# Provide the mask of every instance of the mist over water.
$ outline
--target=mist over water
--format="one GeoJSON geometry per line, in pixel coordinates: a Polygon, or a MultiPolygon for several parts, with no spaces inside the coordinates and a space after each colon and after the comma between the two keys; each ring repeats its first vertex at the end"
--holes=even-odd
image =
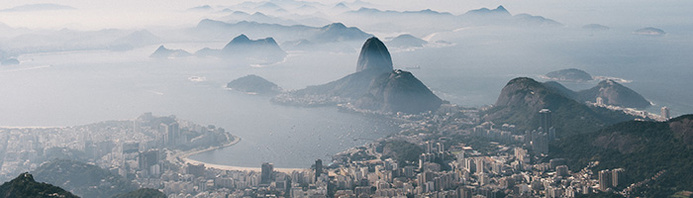
{"type": "MultiPolygon", "coordinates": [[[[147,58],[159,45],[149,45],[128,51],[86,50],[21,54],[17,57],[21,65],[0,66],[0,126],[67,126],[87,124],[107,120],[133,119],[144,112],[152,112],[156,115],[172,115],[201,124],[212,124],[223,128],[242,139],[238,145],[197,155],[193,159],[213,163],[256,167],[263,162],[273,162],[278,167],[294,168],[307,166],[318,157],[328,161],[331,154],[398,132],[397,123],[337,111],[335,107],[305,108],[276,105],[269,102],[270,97],[250,95],[225,89],[225,84],[234,79],[250,74],[259,75],[288,90],[299,89],[332,81],[354,72],[360,42],[344,44],[355,50],[347,52],[290,51],[284,62],[265,65],[254,65],[210,57],[187,57],[162,60],[147,58]],[[199,76],[202,81],[189,80],[199,76]]],[[[383,30],[375,25],[357,21],[346,25],[360,27],[366,32],[382,38],[411,33],[430,42],[441,41],[449,43],[410,49],[390,48],[395,68],[409,70],[441,98],[462,106],[479,107],[494,104],[504,84],[514,77],[526,76],[541,80],[540,76],[551,71],[568,68],[579,68],[595,76],[617,77],[632,81],[626,85],[657,105],[647,110],[657,113],[661,106],[669,106],[674,116],[693,112],[693,92],[689,91],[692,79],[693,26],[687,22],[674,23],[675,19],[656,24],[649,20],[639,23],[635,20],[615,21],[611,18],[599,20],[592,17],[584,21],[562,20],[583,13],[594,13],[590,6],[578,7],[562,14],[555,10],[543,12],[510,1],[507,5],[513,14],[527,12],[543,15],[566,24],[560,28],[480,26],[416,34],[406,29],[383,30]],[[649,26],[656,26],[668,32],[663,36],[645,36],[631,34],[634,30],[649,26]],[[605,23],[611,30],[595,32],[579,28],[587,23],[605,23]]],[[[209,15],[184,12],[186,6],[167,8],[165,16],[184,18],[177,24],[168,19],[147,18],[146,23],[161,21],[161,26],[172,25],[191,27],[203,18],[223,16],[217,12],[209,15]]],[[[204,47],[220,49],[236,35],[224,35],[204,42],[171,39],[166,47],[194,52],[204,47]]],[[[178,38],[175,32],[168,34],[169,28],[151,27],[153,33],[166,38],[178,38]]],[[[596,85],[596,81],[584,83],[565,83],[572,90],[586,89],[596,85]]],[[[128,25],[126,20],[107,24],[137,29],[151,24],[128,25]]],[[[1,18],[0,22],[18,26],[18,18],[1,18]]],[[[74,28],[94,29],[103,28],[87,22],[74,28]]],[[[32,13],[12,14],[0,12],[0,16],[26,17],[32,13]]],[[[461,7],[497,6],[476,2],[461,7]]],[[[33,25],[42,26],[45,21],[38,17],[33,25]]],[[[671,6],[665,2],[665,8],[650,9],[660,11],[671,6]]],[[[630,8],[615,11],[633,13],[630,8]]],[[[425,5],[416,5],[417,10],[426,9],[425,5]]],[[[146,17],[151,15],[141,14],[130,18],[146,17]]],[[[680,10],[674,10],[673,15],[680,16],[680,10]]],[[[260,39],[258,35],[248,35],[253,39],[260,39]]],[[[542,5],[558,9],[554,4],[542,5]]],[[[92,11],[79,10],[83,15],[92,11]]],[[[459,15],[467,10],[452,12],[459,15]]],[[[375,6],[387,7],[386,3],[375,6]]]]}
{"type": "MultiPolygon", "coordinates": [[[[512,78],[525,76],[544,81],[540,76],[552,71],[568,68],[578,68],[586,71],[593,76],[601,76],[622,78],[633,82],[625,84],[656,104],[650,111],[658,112],[660,106],[669,106],[676,115],[685,114],[693,109],[686,101],[693,99],[691,92],[685,91],[693,81],[685,77],[693,72],[690,64],[692,57],[685,55],[693,50],[690,33],[660,37],[652,37],[633,35],[627,30],[613,29],[606,32],[592,32],[580,29],[548,29],[528,30],[493,28],[478,28],[464,31],[444,39],[457,44],[450,47],[420,50],[392,54],[395,65],[420,65],[421,69],[412,71],[439,95],[443,98],[457,104],[472,106],[480,106],[493,104],[505,83],[512,78]],[[514,34],[508,35],[498,33],[509,31],[514,34]]],[[[590,88],[596,85],[598,81],[580,83],[564,83],[567,87],[577,91],[590,88]]]]}

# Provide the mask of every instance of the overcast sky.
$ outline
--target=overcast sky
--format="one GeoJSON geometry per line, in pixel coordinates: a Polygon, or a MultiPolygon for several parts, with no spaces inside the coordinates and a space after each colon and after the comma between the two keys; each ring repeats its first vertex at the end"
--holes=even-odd
{"type": "MultiPolygon", "coordinates": [[[[401,10],[415,10],[430,9],[460,14],[472,9],[476,9],[484,7],[493,8],[503,4],[512,14],[526,13],[543,16],[563,23],[569,27],[577,27],[591,23],[598,23],[613,27],[624,26],[637,26],[648,27],[686,25],[691,26],[693,15],[689,8],[693,8],[693,1],[687,0],[664,0],[660,1],[642,0],[582,0],[578,1],[558,0],[535,0],[529,1],[509,0],[379,0],[365,0],[376,5],[381,9],[401,10]]],[[[77,29],[124,28],[143,28],[150,25],[161,25],[165,26],[182,25],[190,25],[204,17],[181,12],[188,8],[207,4],[212,5],[231,5],[243,2],[236,0],[231,1],[225,0],[105,0],[95,1],[90,0],[1,0],[0,9],[6,9],[27,4],[50,3],[71,6],[78,10],[46,12],[0,12],[0,22],[15,27],[72,28],[77,29]]],[[[319,1],[326,4],[336,4],[338,0],[319,1]]]]}

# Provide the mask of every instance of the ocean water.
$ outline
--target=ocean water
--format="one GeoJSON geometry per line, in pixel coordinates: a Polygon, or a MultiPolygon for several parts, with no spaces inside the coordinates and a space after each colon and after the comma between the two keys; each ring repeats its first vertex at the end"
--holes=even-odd
{"type": "MultiPolygon", "coordinates": [[[[322,83],[341,76],[305,78],[291,77],[303,71],[330,69],[313,67],[324,67],[322,63],[314,65],[299,55],[278,66],[265,66],[261,68],[230,63],[226,60],[193,57],[167,60],[154,60],[147,58],[150,48],[128,52],[89,51],[24,55],[20,57],[22,64],[17,66],[2,66],[0,72],[0,113],[0,126],[66,126],[86,124],[102,121],[133,119],[145,112],[151,112],[156,115],[172,115],[204,125],[216,125],[241,138],[241,142],[231,147],[197,155],[193,159],[214,163],[250,167],[260,166],[264,162],[273,162],[277,168],[306,168],[317,159],[330,160],[332,155],[351,147],[365,144],[398,131],[398,124],[388,120],[370,118],[355,114],[339,112],[336,107],[305,108],[271,104],[269,96],[252,95],[225,89],[225,84],[233,79],[250,74],[257,74],[289,88],[322,83]]],[[[334,54],[332,58],[337,59],[346,55],[334,54]]],[[[342,75],[352,71],[349,66],[342,75]]],[[[332,71],[341,71],[336,66],[332,71]]]]}
{"type": "MultiPolygon", "coordinates": [[[[159,115],[172,115],[201,124],[212,124],[223,128],[242,139],[240,143],[231,147],[192,156],[195,160],[228,165],[257,167],[264,162],[271,162],[282,168],[306,168],[319,157],[327,162],[334,153],[398,132],[397,123],[353,114],[338,112],[335,107],[307,108],[273,105],[267,96],[248,95],[222,88],[228,81],[250,74],[257,74],[287,89],[299,89],[309,85],[321,84],[343,77],[355,70],[358,53],[291,52],[286,61],[271,65],[250,65],[221,59],[192,57],[162,60],[147,58],[158,46],[150,46],[126,52],[88,51],[30,54],[20,56],[21,65],[0,67],[0,126],[66,126],[86,124],[107,120],[133,119],[146,111],[159,115]]],[[[673,115],[693,113],[693,91],[689,90],[692,83],[693,43],[690,34],[685,31],[673,32],[662,37],[645,37],[630,34],[626,29],[596,34],[577,31],[543,31],[524,30],[513,36],[505,36],[494,29],[470,29],[450,36],[437,38],[454,44],[453,46],[391,51],[395,68],[419,67],[410,71],[443,99],[466,107],[478,107],[493,104],[504,85],[512,78],[526,76],[535,78],[551,71],[567,68],[580,68],[595,76],[613,76],[633,81],[625,84],[657,105],[647,110],[657,113],[660,106],[669,106],[673,115]]],[[[565,85],[577,91],[593,86],[596,82],[565,85]]],[[[193,44],[180,43],[171,46],[175,48],[196,48],[193,44]]]]}
{"type": "MultiPolygon", "coordinates": [[[[531,77],[539,81],[547,81],[539,77],[551,71],[569,68],[576,68],[584,70],[594,76],[601,76],[621,78],[631,82],[622,84],[639,93],[655,104],[649,111],[659,114],[659,107],[668,106],[674,116],[693,113],[693,92],[690,87],[693,83],[693,56],[693,27],[661,27],[670,32],[663,36],[645,36],[632,34],[633,28],[616,28],[603,32],[592,32],[574,28],[525,30],[486,28],[472,29],[436,38],[456,44],[452,47],[424,49],[393,54],[395,65],[413,65],[421,67],[411,71],[437,94],[445,99],[457,104],[474,107],[494,104],[498,95],[507,82],[516,77],[531,77]]],[[[562,83],[569,88],[577,91],[590,88],[596,85],[598,81],[583,83],[562,83]]]]}

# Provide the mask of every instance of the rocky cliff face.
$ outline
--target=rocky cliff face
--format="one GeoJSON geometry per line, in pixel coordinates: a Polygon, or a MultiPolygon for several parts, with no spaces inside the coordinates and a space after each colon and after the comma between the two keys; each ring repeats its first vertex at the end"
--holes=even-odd
{"type": "Polygon", "coordinates": [[[394,112],[417,113],[436,110],[442,104],[442,100],[434,94],[420,81],[409,72],[400,70],[393,71],[382,75],[378,78],[373,80],[369,87],[368,93],[362,97],[356,102],[356,106],[363,109],[368,109],[385,112],[394,112]]]}
{"type": "Polygon", "coordinates": [[[371,37],[364,43],[361,49],[358,60],[357,65],[357,72],[365,71],[374,72],[379,72],[383,73],[393,71],[393,66],[390,54],[387,48],[382,41],[375,37],[371,37]]]}

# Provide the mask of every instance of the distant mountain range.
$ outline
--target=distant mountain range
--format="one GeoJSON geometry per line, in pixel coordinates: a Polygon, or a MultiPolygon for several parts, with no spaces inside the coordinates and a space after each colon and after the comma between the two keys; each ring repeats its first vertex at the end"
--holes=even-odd
{"type": "Polygon", "coordinates": [[[75,8],[70,6],[57,4],[51,4],[48,3],[44,4],[28,4],[0,10],[0,12],[28,12],[43,11],[64,10],[74,10],[75,8]]]}
{"type": "Polygon", "coordinates": [[[314,42],[330,42],[347,41],[362,40],[373,36],[373,35],[366,33],[355,27],[347,27],[341,23],[333,23],[319,29],[318,33],[309,38],[311,40],[314,42]]]}
{"type": "Polygon", "coordinates": [[[345,11],[343,7],[332,6],[319,2],[285,0],[280,1],[247,1],[231,6],[225,6],[220,12],[230,14],[216,19],[217,20],[232,23],[243,21],[255,22],[272,24],[291,25],[296,25],[323,26],[331,22],[323,12],[336,13],[340,13],[345,11]]]}
{"type": "Polygon", "coordinates": [[[287,53],[281,49],[275,40],[271,37],[262,39],[252,40],[245,35],[241,34],[232,40],[220,50],[207,48],[197,51],[195,54],[199,56],[214,56],[222,58],[228,58],[238,60],[243,60],[254,63],[274,63],[282,61],[286,57],[287,53]]]}
{"type": "MultiPolygon", "coordinates": [[[[460,15],[426,9],[418,11],[384,11],[372,8],[372,5],[365,2],[343,2],[330,6],[317,2],[291,1],[263,1],[261,2],[246,2],[220,10],[219,6],[202,5],[187,10],[193,12],[209,12],[228,13],[228,15],[214,20],[206,19],[199,22],[196,27],[169,31],[163,38],[144,30],[133,31],[129,30],[107,29],[96,31],[78,31],[66,29],[55,31],[37,31],[5,27],[0,27],[6,37],[0,39],[4,50],[15,54],[83,50],[111,50],[122,51],[150,45],[160,45],[167,42],[204,41],[229,41],[229,36],[244,34],[254,38],[272,37],[281,43],[288,42],[311,41],[311,47],[295,47],[304,51],[314,49],[323,51],[331,49],[337,52],[351,52],[359,42],[373,36],[352,25],[355,25],[376,32],[392,30],[400,31],[405,29],[412,35],[421,36],[442,31],[450,31],[461,27],[478,24],[485,25],[546,26],[557,25],[555,21],[541,17],[523,14],[511,15],[502,5],[495,9],[479,9],[460,15]],[[302,10],[308,12],[316,8],[325,9],[332,9],[333,7],[342,9],[361,8],[335,15],[328,15],[318,12],[310,14],[295,14],[286,10],[302,10]],[[337,42],[350,41],[356,42],[350,47],[330,44],[326,47],[317,46],[337,42]],[[331,21],[340,21],[343,23],[331,23],[331,21]],[[262,10],[270,10],[273,12],[266,12],[262,10]]],[[[53,4],[33,4],[11,9],[18,10],[27,10],[48,8],[53,9],[69,9],[68,6],[53,4]]],[[[404,47],[393,40],[392,47],[404,47]]]]}
{"type": "Polygon", "coordinates": [[[494,9],[482,8],[474,10],[471,10],[465,13],[465,15],[487,16],[507,17],[513,16],[501,5],[494,9]]]}
{"type": "Polygon", "coordinates": [[[159,44],[164,41],[159,37],[146,30],[140,30],[132,31],[128,30],[108,29],[96,31],[82,31],[63,29],[58,31],[54,31],[37,33],[28,33],[13,37],[2,41],[3,47],[6,51],[16,54],[43,52],[74,51],[75,50],[105,50],[122,51],[155,44],[159,44]]]}
{"type": "Polygon", "coordinates": [[[246,1],[227,8],[229,10],[234,10],[232,14],[221,19],[228,22],[251,21],[263,23],[290,25],[306,24],[297,21],[308,16],[298,17],[302,14],[306,14],[321,18],[333,18],[334,21],[341,21],[350,24],[358,24],[363,28],[362,24],[371,23],[367,26],[381,24],[382,26],[408,24],[410,28],[417,28],[420,26],[432,27],[449,25],[450,30],[461,27],[460,22],[471,24],[482,24],[488,22],[497,25],[518,25],[525,26],[529,25],[552,26],[560,25],[560,23],[554,21],[540,16],[534,16],[526,14],[520,14],[513,16],[502,5],[494,9],[484,8],[473,10],[461,15],[455,15],[445,12],[440,12],[429,9],[414,11],[403,11],[381,10],[374,8],[376,5],[364,1],[344,2],[338,2],[332,6],[319,2],[313,2],[286,0],[284,1],[246,1]],[[333,17],[329,17],[318,13],[322,11],[333,13],[333,17]],[[380,22],[384,19],[396,22],[396,24],[385,24],[380,22]],[[422,21],[435,22],[435,25],[429,24],[424,24],[414,25],[422,21]],[[283,17],[271,17],[267,14],[283,17]],[[247,13],[255,13],[251,15],[247,13]]]}
{"type": "Polygon", "coordinates": [[[430,9],[426,9],[418,11],[397,11],[387,10],[383,11],[378,9],[363,7],[355,11],[351,11],[348,13],[363,14],[393,14],[391,15],[403,14],[408,15],[406,14],[415,15],[434,15],[455,16],[451,14],[452,13],[434,11],[430,9]]]}
{"type": "Polygon", "coordinates": [[[686,115],[664,122],[630,121],[617,124],[605,128],[601,130],[574,136],[565,139],[552,146],[550,153],[551,157],[568,159],[570,170],[577,170],[586,166],[589,161],[599,161],[598,165],[593,169],[594,172],[605,169],[625,168],[623,181],[618,183],[625,184],[617,186],[615,190],[623,189],[632,183],[643,182],[643,185],[633,187],[630,195],[634,197],[667,197],[679,191],[693,189],[693,173],[693,121],[693,115],[686,115]],[[663,173],[658,177],[653,177],[659,172],[663,173]]]}
{"type": "Polygon", "coordinates": [[[167,58],[184,57],[191,56],[193,55],[184,50],[180,49],[169,49],[161,45],[155,52],[150,55],[151,58],[167,58]]]}
{"type": "Polygon", "coordinates": [[[522,130],[531,130],[539,127],[539,119],[538,112],[543,109],[549,109],[552,113],[553,124],[557,131],[557,137],[568,137],[572,135],[586,133],[595,131],[611,124],[635,119],[634,117],[618,112],[596,107],[588,106],[571,98],[562,92],[545,83],[538,82],[530,78],[521,77],[513,79],[506,84],[493,107],[484,112],[483,119],[489,121],[499,124],[507,123],[516,125],[522,130]]]}
{"type": "Polygon", "coordinates": [[[335,23],[320,27],[312,27],[300,25],[289,26],[274,24],[269,24],[243,21],[236,23],[228,23],[206,19],[199,22],[194,31],[201,36],[221,37],[218,35],[239,34],[243,34],[261,37],[272,37],[284,41],[300,40],[303,39],[316,43],[364,40],[373,35],[366,33],[355,27],[348,27],[341,23],[335,23]]]}
{"type": "MultiPolygon", "coordinates": [[[[230,13],[224,17],[213,19],[222,22],[231,24],[244,23],[256,23],[270,25],[290,26],[292,30],[282,28],[279,32],[294,36],[291,39],[280,35],[266,35],[267,31],[261,31],[256,28],[239,28],[240,26],[229,28],[235,34],[244,34],[261,37],[273,37],[281,41],[288,41],[304,39],[316,41],[304,35],[296,34],[296,28],[307,25],[318,26],[333,21],[354,25],[370,30],[368,31],[404,30],[418,36],[430,34],[435,32],[448,31],[472,25],[491,25],[510,26],[543,27],[561,26],[559,22],[539,16],[524,14],[511,15],[502,5],[494,9],[482,8],[459,15],[427,9],[415,11],[403,11],[381,10],[372,7],[375,5],[364,2],[338,2],[333,7],[317,2],[293,1],[267,1],[253,2],[247,1],[227,8],[223,11],[230,13]],[[321,11],[330,13],[325,15],[321,11]]],[[[212,39],[221,35],[210,33],[212,39]]]]}
{"type": "MultiPolygon", "coordinates": [[[[224,48],[220,49],[203,48],[203,49],[196,51],[194,55],[204,57],[209,56],[240,61],[245,61],[251,63],[255,63],[264,64],[280,62],[287,56],[287,53],[281,49],[274,39],[270,37],[262,39],[252,40],[245,35],[241,34],[229,42],[224,48]]],[[[152,58],[172,58],[193,56],[193,54],[181,49],[168,49],[162,45],[149,56],[152,58]]]]}
{"type": "Polygon", "coordinates": [[[432,93],[426,86],[409,72],[398,70],[394,70],[390,54],[383,42],[373,36],[367,40],[362,47],[358,60],[356,72],[337,80],[322,85],[310,86],[304,89],[288,92],[275,97],[272,101],[282,104],[309,106],[329,105],[351,103],[354,108],[386,113],[402,112],[407,113],[418,113],[437,110],[443,101],[432,93]]]}
{"type": "Polygon", "coordinates": [[[146,30],[138,30],[124,36],[116,39],[110,43],[108,48],[112,50],[130,50],[138,47],[160,43],[164,41],[163,39],[157,36],[146,30]]]}
{"type": "Polygon", "coordinates": [[[269,24],[275,24],[289,26],[302,24],[296,21],[279,17],[269,16],[265,14],[260,12],[256,12],[252,14],[247,13],[240,11],[235,11],[223,17],[219,18],[219,20],[229,23],[237,23],[242,21],[262,23],[269,24]]]}
{"type": "Polygon", "coordinates": [[[510,12],[501,5],[494,9],[483,8],[469,11],[461,16],[466,22],[473,24],[484,24],[507,25],[534,26],[562,26],[562,24],[550,19],[545,18],[540,16],[535,16],[527,14],[523,14],[511,15],[510,12]]]}
{"type": "Polygon", "coordinates": [[[221,57],[246,57],[260,59],[271,62],[277,62],[283,60],[287,54],[281,49],[277,43],[272,37],[268,37],[263,39],[251,40],[245,35],[241,34],[232,40],[226,45],[221,50],[221,57]]]}
{"type": "Polygon", "coordinates": [[[428,9],[417,11],[403,11],[381,10],[373,8],[363,8],[353,11],[349,11],[336,16],[337,19],[349,24],[354,24],[370,31],[385,31],[394,29],[403,30],[415,35],[427,35],[436,32],[449,31],[464,27],[475,26],[486,26],[490,25],[499,26],[532,27],[553,27],[562,26],[562,24],[550,19],[539,16],[535,16],[527,14],[521,14],[513,15],[501,5],[494,9],[483,8],[475,10],[471,10],[464,14],[456,15],[445,12],[440,12],[428,9]]]}
{"type": "Polygon", "coordinates": [[[211,11],[214,9],[209,5],[200,5],[202,6],[198,6],[187,9],[186,11],[198,12],[207,11],[211,11]]]}

